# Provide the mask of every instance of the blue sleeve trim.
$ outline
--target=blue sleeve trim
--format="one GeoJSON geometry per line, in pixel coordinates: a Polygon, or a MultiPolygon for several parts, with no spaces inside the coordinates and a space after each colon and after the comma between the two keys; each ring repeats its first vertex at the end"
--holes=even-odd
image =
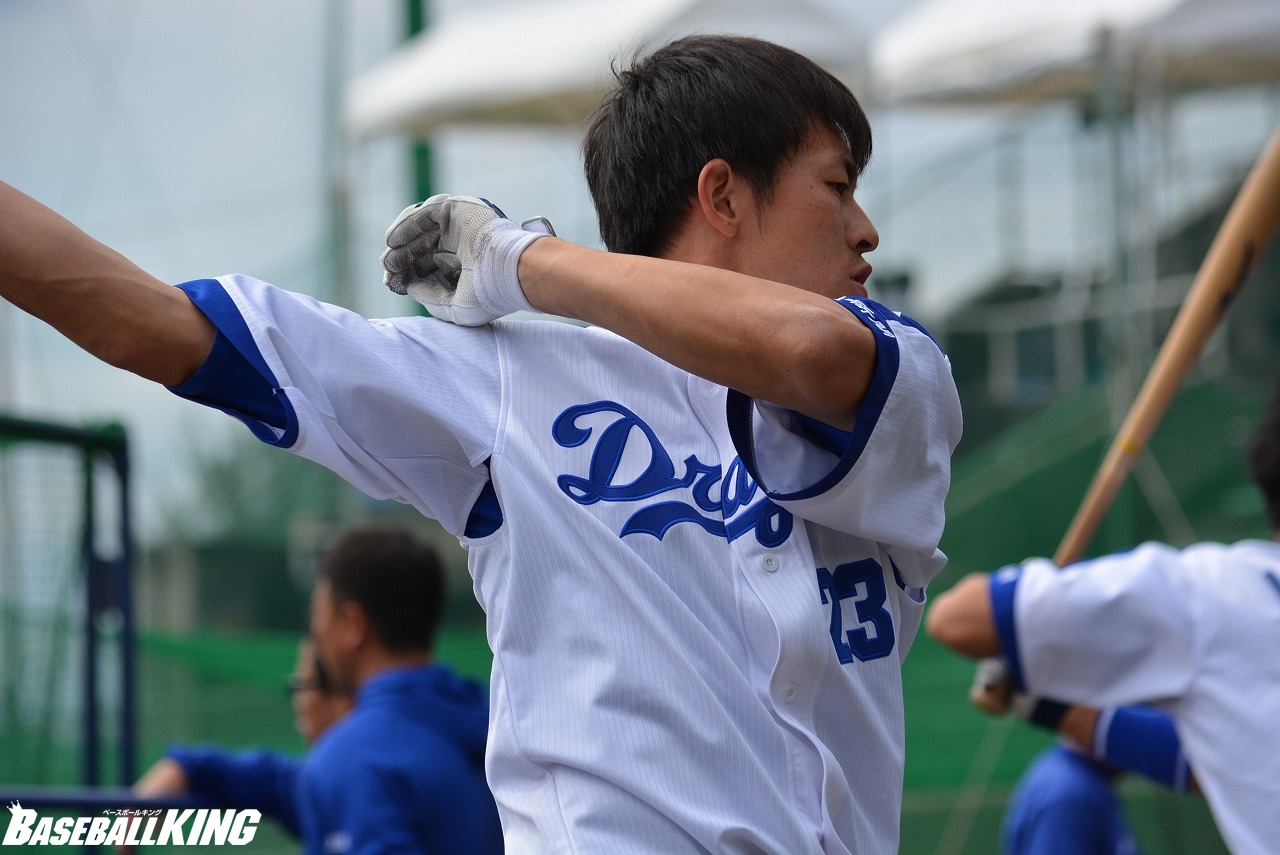
{"type": "Polygon", "coordinates": [[[784,493],[767,489],[759,474],[752,434],[753,414],[752,399],[737,390],[729,390],[726,414],[731,437],[740,456],[756,483],[761,485],[771,499],[782,501],[799,501],[823,494],[842,481],[860,457],[880,417],[896,379],[900,363],[900,356],[897,338],[889,328],[888,322],[902,320],[897,314],[881,305],[865,299],[846,297],[836,300],[867,326],[876,338],[876,364],[871,381],[859,407],[853,430],[847,433],[796,413],[806,437],[825,449],[842,455],[830,473],[810,487],[791,493],[784,493]]]}
{"type": "Polygon", "coordinates": [[[1116,709],[1109,715],[1100,716],[1095,734],[1095,756],[1119,768],[1137,773],[1179,792],[1186,792],[1189,769],[1173,719],[1163,711],[1150,707],[1134,705],[1116,709]]]}
{"type": "Polygon", "coordinates": [[[268,444],[288,448],[296,442],[298,433],[296,414],[258,348],[242,316],[231,298],[216,279],[202,279],[178,285],[217,328],[214,345],[206,361],[194,375],[182,384],[168,388],[176,395],[227,413],[244,423],[258,439],[268,444]],[[278,438],[273,428],[283,432],[278,438]]]}
{"type": "Polygon", "coordinates": [[[922,333],[931,340],[941,353],[942,350],[941,346],[928,330],[920,323],[909,316],[898,313],[894,313],[897,322],[915,329],[922,333]]]}
{"type": "Polygon", "coordinates": [[[799,413],[793,413],[796,423],[796,432],[819,447],[838,456],[843,456],[848,448],[853,432],[841,430],[799,413]]]}
{"type": "Polygon", "coordinates": [[[1021,574],[1020,568],[1011,567],[990,576],[990,593],[993,616],[1002,651],[1008,667],[1015,691],[1020,693],[1026,691],[1018,648],[1014,612],[1015,591],[1021,574]]]}

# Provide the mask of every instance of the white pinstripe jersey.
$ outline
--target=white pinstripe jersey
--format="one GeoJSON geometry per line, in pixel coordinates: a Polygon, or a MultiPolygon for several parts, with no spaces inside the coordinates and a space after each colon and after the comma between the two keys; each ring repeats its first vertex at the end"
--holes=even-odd
{"type": "Polygon", "coordinates": [[[506,321],[468,329],[425,318],[374,321],[241,277],[225,277],[196,300],[242,353],[250,354],[287,402],[287,428],[257,433],[333,469],[372,497],[394,497],[438,520],[464,544],[494,655],[488,772],[512,852],[893,852],[897,848],[904,747],[900,666],[919,625],[924,587],[946,561],[938,549],[952,450],[959,437],[959,406],[946,358],[920,328],[865,300],[846,303],[878,335],[878,370],[846,449],[828,452],[793,415],[733,397],[727,390],[676,368],[609,332],[546,321],[506,321]],[[502,525],[484,538],[465,537],[468,515],[490,480],[501,509],[502,525]]]}
{"type": "Polygon", "coordinates": [[[1114,706],[1142,702],[1159,704],[1173,716],[1184,750],[1227,845],[1238,855],[1280,853],[1280,626],[1280,544],[1255,540],[1229,545],[1206,543],[1180,550],[1151,542],[1129,552],[1061,568],[1041,558],[992,576],[993,605],[1006,653],[1011,649],[1017,677],[1032,693],[1093,706],[1114,706]]]}

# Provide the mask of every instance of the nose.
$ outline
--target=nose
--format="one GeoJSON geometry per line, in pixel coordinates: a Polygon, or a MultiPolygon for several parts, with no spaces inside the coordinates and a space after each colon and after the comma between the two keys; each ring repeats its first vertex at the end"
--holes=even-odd
{"type": "Polygon", "coordinates": [[[847,240],[850,246],[861,255],[875,250],[880,242],[878,232],[868,216],[856,201],[852,201],[853,213],[849,221],[847,240]]]}

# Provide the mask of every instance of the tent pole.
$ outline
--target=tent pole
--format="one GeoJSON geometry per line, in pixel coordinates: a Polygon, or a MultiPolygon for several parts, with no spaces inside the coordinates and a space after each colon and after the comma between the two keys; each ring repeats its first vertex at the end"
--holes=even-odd
{"type": "MultiPolygon", "coordinates": [[[[413,198],[416,201],[424,200],[434,194],[433,175],[433,152],[430,145],[425,139],[417,138],[411,142],[411,159],[413,198]]],[[[406,20],[406,41],[415,38],[429,26],[431,17],[430,0],[405,0],[406,20]]]]}

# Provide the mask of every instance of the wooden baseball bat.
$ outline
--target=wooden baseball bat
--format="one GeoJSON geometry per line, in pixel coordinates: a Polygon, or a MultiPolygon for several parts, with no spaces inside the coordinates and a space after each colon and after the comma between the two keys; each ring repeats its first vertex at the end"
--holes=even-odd
{"type": "Polygon", "coordinates": [[[1060,567],[1080,559],[1175,393],[1280,223],[1280,128],[1278,128],[1246,178],[1220,227],[1154,362],[1053,558],[1060,567]]]}

